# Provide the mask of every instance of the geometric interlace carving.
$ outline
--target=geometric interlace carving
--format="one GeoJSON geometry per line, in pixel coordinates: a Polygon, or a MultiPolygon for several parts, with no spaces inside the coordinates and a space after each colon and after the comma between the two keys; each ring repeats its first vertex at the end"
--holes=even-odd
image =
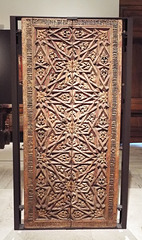
{"type": "MultiPolygon", "coordinates": [[[[112,67],[113,52],[111,32],[109,27],[100,26],[96,27],[92,25],[86,26],[79,26],[74,24],[69,26],[61,26],[37,27],[35,31],[34,49],[33,56],[33,76],[34,80],[33,95],[34,102],[33,119],[35,159],[34,180],[35,195],[34,208],[35,219],[49,222],[70,220],[70,222],[79,222],[104,221],[113,207],[113,204],[107,207],[111,201],[108,194],[113,195],[108,185],[112,183],[113,190],[115,186],[113,178],[110,183],[110,175],[115,178],[115,166],[113,165],[114,169],[110,169],[111,161],[112,132],[112,110],[113,106],[112,85],[112,67]]],[[[115,113],[119,111],[116,100],[115,105],[115,113]]],[[[114,125],[114,132],[118,128],[114,125]]],[[[112,215],[107,218],[113,219],[112,215]]]]}

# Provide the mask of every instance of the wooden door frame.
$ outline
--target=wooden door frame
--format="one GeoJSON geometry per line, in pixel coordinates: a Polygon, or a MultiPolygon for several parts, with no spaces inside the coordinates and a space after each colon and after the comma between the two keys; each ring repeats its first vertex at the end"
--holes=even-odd
{"type": "MultiPolygon", "coordinates": [[[[121,121],[122,123],[122,135],[121,139],[122,147],[122,156],[121,179],[120,202],[118,206],[119,216],[119,221],[117,225],[117,229],[125,229],[127,225],[127,216],[128,194],[128,190],[129,168],[129,153],[130,131],[130,118],[131,90],[131,86],[132,52],[132,19],[126,18],[107,18],[117,20],[123,19],[123,48],[122,71],[122,100],[121,111],[123,112],[121,121]]],[[[18,24],[23,17],[30,18],[26,16],[10,16],[11,40],[11,71],[12,93],[12,106],[13,136],[13,172],[14,194],[14,230],[24,230],[24,224],[22,224],[21,211],[24,210],[24,206],[21,203],[21,186],[20,163],[20,142],[19,115],[19,93],[18,70],[18,24]]],[[[78,19],[76,18],[71,18],[63,17],[69,19],[78,19]]],[[[100,18],[103,19],[108,19],[106,18],[100,18]]]]}

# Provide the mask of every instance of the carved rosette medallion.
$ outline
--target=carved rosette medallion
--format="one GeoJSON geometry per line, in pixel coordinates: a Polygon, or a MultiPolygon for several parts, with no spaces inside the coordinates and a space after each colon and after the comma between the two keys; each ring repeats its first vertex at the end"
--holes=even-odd
{"type": "Polygon", "coordinates": [[[23,28],[23,45],[24,99],[24,120],[25,190],[25,228],[84,227],[116,227],[118,183],[118,162],[120,119],[121,85],[121,40],[122,24],[121,20],[81,19],[76,20],[36,18],[28,18],[22,20],[23,28]]]}

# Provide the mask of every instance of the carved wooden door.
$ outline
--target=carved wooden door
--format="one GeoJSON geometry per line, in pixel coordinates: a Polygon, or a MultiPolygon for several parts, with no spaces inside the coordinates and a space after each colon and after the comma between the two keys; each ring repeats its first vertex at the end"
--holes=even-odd
{"type": "Polygon", "coordinates": [[[55,18],[51,19],[47,18],[28,18],[22,20],[23,50],[24,94],[24,155],[25,167],[24,171],[25,179],[25,228],[76,228],[85,227],[89,228],[100,227],[116,227],[118,186],[118,162],[120,122],[121,84],[121,40],[122,24],[121,20],[82,19],[72,20],[55,18]]]}

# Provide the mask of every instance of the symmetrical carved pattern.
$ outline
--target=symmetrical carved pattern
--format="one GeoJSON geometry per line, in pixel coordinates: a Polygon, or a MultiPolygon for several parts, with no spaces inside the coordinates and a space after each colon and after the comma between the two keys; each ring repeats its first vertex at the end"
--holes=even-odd
{"type": "MultiPolygon", "coordinates": [[[[92,226],[103,226],[116,225],[116,202],[113,191],[117,181],[116,176],[118,145],[119,137],[116,137],[117,130],[119,130],[119,106],[118,97],[120,97],[119,70],[119,63],[115,54],[118,46],[121,42],[118,36],[114,36],[121,30],[121,22],[114,20],[96,20],[96,27],[93,21],[86,25],[87,20],[61,21],[49,20],[50,24],[43,28],[41,22],[45,23],[49,19],[30,19],[31,23],[36,26],[34,31],[33,60],[32,72],[33,76],[33,83],[27,86],[31,89],[32,93],[25,90],[26,96],[32,102],[33,110],[27,113],[27,117],[32,117],[31,123],[28,121],[32,125],[34,141],[32,146],[34,153],[32,178],[29,175],[29,182],[33,181],[34,187],[32,197],[34,206],[28,206],[31,209],[33,207],[34,214],[33,220],[25,214],[26,221],[28,222],[27,226],[37,226],[34,221],[39,222],[39,226],[47,227],[64,226],[92,226]]],[[[28,31],[27,23],[29,19],[23,21],[26,30],[28,31]]],[[[26,157],[31,155],[26,152],[26,157]]],[[[25,139],[28,137],[26,132],[25,139]]]]}

